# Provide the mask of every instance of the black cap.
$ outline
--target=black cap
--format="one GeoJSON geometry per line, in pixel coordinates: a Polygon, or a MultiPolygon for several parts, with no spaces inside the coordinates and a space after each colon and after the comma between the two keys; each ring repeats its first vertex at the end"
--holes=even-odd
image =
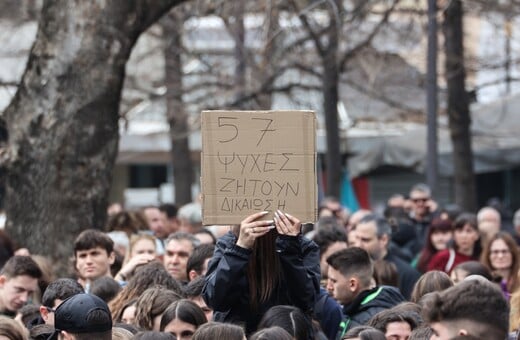
{"type": "Polygon", "coordinates": [[[96,296],[91,294],[81,293],[72,296],[62,302],[55,311],[55,327],[57,331],[65,331],[78,334],[83,333],[104,332],[112,329],[112,320],[110,311],[107,305],[103,300],[96,296]],[[98,310],[100,313],[97,317],[93,318],[91,313],[98,310]]]}

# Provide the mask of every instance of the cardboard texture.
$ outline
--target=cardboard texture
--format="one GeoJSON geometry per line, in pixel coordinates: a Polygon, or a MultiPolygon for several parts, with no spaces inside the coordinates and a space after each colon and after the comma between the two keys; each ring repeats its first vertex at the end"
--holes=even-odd
{"type": "Polygon", "coordinates": [[[278,209],[293,215],[303,222],[315,222],[317,214],[316,145],[315,130],[316,120],[314,112],[310,111],[202,111],[202,172],[203,224],[208,225],[221,225],[238,224],[246,217],[254,212],[269,211],[264,219],[273,219],[273,212],[278,209]]]}

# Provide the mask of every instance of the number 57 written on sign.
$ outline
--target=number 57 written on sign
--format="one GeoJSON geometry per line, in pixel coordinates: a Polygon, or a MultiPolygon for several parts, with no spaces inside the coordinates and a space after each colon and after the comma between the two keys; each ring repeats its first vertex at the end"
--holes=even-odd
{"type": "MultiPolygon", "coordinates": [[[[230,135],[225,138],[218,141],[221,143],[226,143],[231,142],[235,140],[239,137],[238,117],[228,117],[222,116],[218,118],[218,128],[229,128],[230,135]]],[[[260,127],[258,140],[256,146],[259,146],[262,141],[267,133],[268,132],[274,132],[277,130],[270,127],[274,120],[269,118],[258,118],[252,117],[251,120],[258,121],[259,127],[260,127]]]]}

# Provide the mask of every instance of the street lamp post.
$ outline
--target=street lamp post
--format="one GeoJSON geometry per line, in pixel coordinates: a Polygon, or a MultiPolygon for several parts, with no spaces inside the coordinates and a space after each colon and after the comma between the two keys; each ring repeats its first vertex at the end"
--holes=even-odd
{"type": "Polygon", "coordinates": [[[437,185],[438,169],[437,140],[437,53],[438,49],[437,42],[437,7],[436,0],[428,0],[428,38],[427,61],[427,153],[426,176],[426,180],[432,191],[435,192],[437,185]]]}

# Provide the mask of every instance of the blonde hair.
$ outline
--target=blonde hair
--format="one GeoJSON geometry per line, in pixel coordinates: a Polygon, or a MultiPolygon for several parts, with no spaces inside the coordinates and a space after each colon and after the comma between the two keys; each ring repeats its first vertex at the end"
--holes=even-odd
{"type": "Polygon", "coordinates": [[[520,290],[516,290],[512,295],[510,301],[509,327],[510,332],[516,331],[519,329],[520,325],[520,290]]]}
{"type": "Polygon", "coordinates": [[[156,250],[157,252],[156,243],[156,239],[153,235],[147,234],[132,234],[129,240],[129,246],[126,253],[125,258],[124,264],[126,264],[131,258],[132,251],[137,243],[142,240],[148,240],[152,242],[153,243],[156,250]]]}
{"type": "Polygon", "coordinates": [[[132,339],[133,335],[129,330],[119,327],[113,327],[112,330],[112,339],[115,340],[128,340],[132,339]]]}

